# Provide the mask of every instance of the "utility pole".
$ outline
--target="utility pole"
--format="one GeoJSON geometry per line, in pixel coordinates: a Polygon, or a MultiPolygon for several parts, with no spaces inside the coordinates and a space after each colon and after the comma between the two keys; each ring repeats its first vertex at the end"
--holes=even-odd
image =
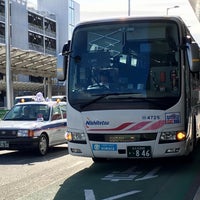
{"type": "Polygon", "coordinates": [[[128,16],[130,16],[130,0],[128,0],[128,16]]]}
{"type": "Polygon", "coordinates": [[[11,69],[11,64],[10,47],[10,2],[9,0],[5,0],[5,30],[6,48],[6,87],[7,105],[7,109],[11,109],[11,108],[13,105],[13,85],[11,69]]]}

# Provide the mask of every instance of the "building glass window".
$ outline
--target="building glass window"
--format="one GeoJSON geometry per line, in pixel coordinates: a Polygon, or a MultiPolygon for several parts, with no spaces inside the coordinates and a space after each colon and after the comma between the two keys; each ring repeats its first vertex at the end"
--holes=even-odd
{"type": "Polygon", "coordinates": [[[29,35],[29,42],[37,45],[43,46],[43,36],[35,33],[29,32],[28,35],[29,33],[28,37],[29,35]]]}
{"type": "Polygon", "coordinates": [[[0,23],[0,36],[5,36],[5,24],[4,23],[0,23]]]}
{"type": "Polygon", "coordinates": [[[72,35],[72,32],[75,26],[75,12],[74,1],[72,0],[70,0],[69,3],[68,15],[69,21],[69,31],[68,29],[69,33],[69,37],[73,36],[72,35]]]}
{"type": "Polygon", "coordinates": [[[36,26],[40,28],[43,28],[43,21],[42,17],[37,15],[33,13],[28,12],[28,22],[31,24],[36,26]]]}
{"type": "Polygon", "coordinates": [[[5,2],[4,1],[0,1],[0,15],[1,13],[4,17],[5,13],[5,2]]]}

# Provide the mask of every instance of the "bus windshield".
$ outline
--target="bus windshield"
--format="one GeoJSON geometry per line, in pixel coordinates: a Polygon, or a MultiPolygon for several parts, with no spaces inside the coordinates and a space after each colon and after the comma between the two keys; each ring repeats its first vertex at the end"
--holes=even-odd
{"type": "Polygon", "coordinates": [[[144,109],[167,109],[177,102],[180,96],[180,65],[179,32],[177,24],[173,21],[141,21],[133,21],[106,22],[102,23],[78,26],[75,30],[73,35],[69,66],[68,87],[68,95],[69,103],[78,110],[85,109],[115,109],[116,107],[119,109],[133,108],[144,109]]]}

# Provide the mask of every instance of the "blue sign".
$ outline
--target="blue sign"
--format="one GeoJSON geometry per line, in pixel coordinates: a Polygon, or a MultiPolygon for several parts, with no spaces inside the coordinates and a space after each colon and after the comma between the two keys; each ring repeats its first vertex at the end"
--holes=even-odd
{"type": "Polygon", "coordinates": [[[170,112],[172,113],[167,113],[165,114],[165,118],[166,124],[174,124],[181,123],[181,118],[180,113],[176,112],[170,112]]]}
{"type": "Polygon", "coordinates": [[[117,144],[92,144],[92,150],[97,151],[117,151],[117,144]]]}

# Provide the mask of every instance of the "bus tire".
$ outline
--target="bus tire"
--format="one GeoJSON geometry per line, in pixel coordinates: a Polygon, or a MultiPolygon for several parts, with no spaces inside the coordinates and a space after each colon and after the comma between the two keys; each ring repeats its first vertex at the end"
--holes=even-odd
{"type": "Polygon", "coordinates": [[[93,157],[92,159],[94,163],[102,163],[106,161],[108,159],[104,158],[99,158],[93,157]]]}
{"type": "Polygon", "coordinates": [[[197,144],[197,140],[196,136],[197,132],[196,127],[196,119],[194,115],[193,120],[192,128],[193,140],[193,144],[192,155],[196,149],[197,144]]]}
{"type": "Polygon", "coordinates": [[[192,141],[192,149],[190,153],[186,156],[185,157],[186,161],[191,162],[194,160],[194,156],[197,144],[196,131],[196,122],[195,115],[192,120],[193,121],[192,128],[192,132],[193,136],[192,141]]]}

